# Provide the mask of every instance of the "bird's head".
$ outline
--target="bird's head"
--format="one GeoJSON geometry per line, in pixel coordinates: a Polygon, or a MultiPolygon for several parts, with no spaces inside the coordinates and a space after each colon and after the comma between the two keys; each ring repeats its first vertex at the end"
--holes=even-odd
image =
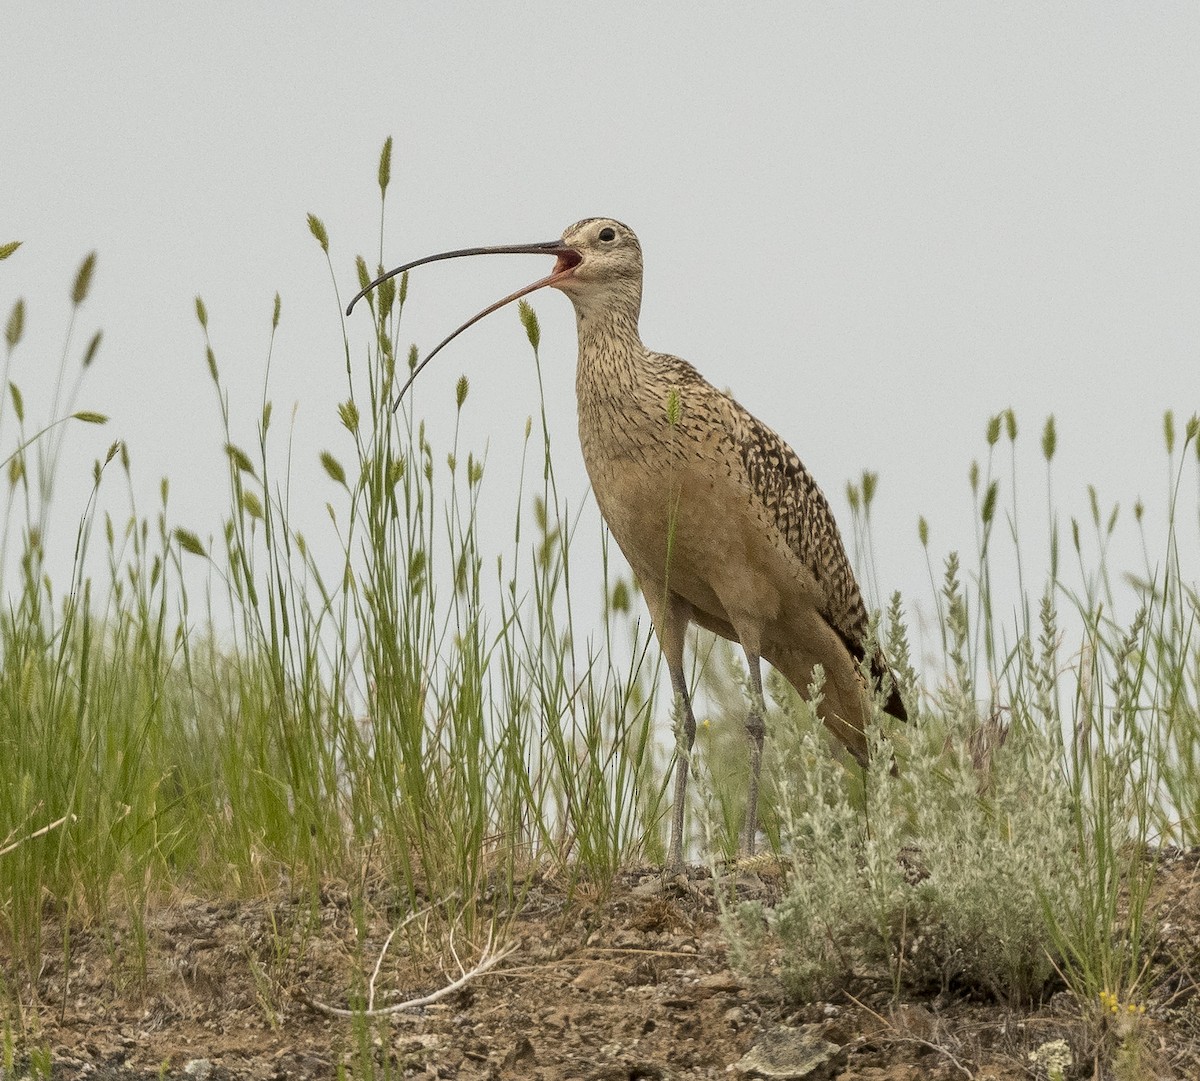
{"type": "Polygon", "coordinates": [[[569,295],[581,319],[591,312],[619,307],[632,312],[635,325],[640,301],[643,268],[641,248],[636,236],[628,226],[611,218],[589,218],[571,225],[558,240],[539,243],[458,249],[422,258],[405,264],[382,275],[359,292],[346,308],[349,316],[358,301],[382,282],[425,263],[474,255],[495,254],[540,254],[556,256],[556,262],[550,274],[492,304],[465,323],[429,352],[400,391],[401,395],[433,356],[468,327],[504,305],[544,287],[556,288],[569,295]]]}
{"type": "Polygon", "coordinates": [[[576,301],[605,301],[615,292],[640,291],[643,271],[641,247],[635,234],[627,225],[610,218],[591,218],[578,222],[564,231],[560,244],[575,259],[560,279],[551,283],[576,301]]]}

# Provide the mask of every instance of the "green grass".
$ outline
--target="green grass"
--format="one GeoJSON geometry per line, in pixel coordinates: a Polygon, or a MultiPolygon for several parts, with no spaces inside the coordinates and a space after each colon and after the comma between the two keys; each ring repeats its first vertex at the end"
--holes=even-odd
{"type": "MultiPolygon", "coordinates": [[[[26,436],[19,392],[13,388],[19,448],[10,460],[7,540],[19,554],[3,584],[8,603],[0,628],[0,742],[9,774],[0,794],[0,936],[29,973],[37,971],[46,915],[105,926],[113,912],[131,912],[139,936],[148,904],[178,887],[244,897],[279,888],[314,897],[329,878],[352,884],[360,896],[383,883],[402,908],[433,898],[447,928],[463,922],[473,935],[480,897],[489,896],[488,917],[514,908],[532,867],[552,862],[573,875],[607,881],[618,866],[661,849],[656,827],[663,813],[654,730],[657,655],[628,613],[595,630],[574,626],[574,596],[607,588],[592,577],[572,587],[570,553],[575,523],[557,486],[544,423],[529,424],[510,537],[482,537],[477,508],[487,464],[456,432],[449,448],[434,449],[419,418],[392,410],[405,282],[370,297],[373,318],[346,327],[346,395],[335,409],[342,436],[320,459],[330,524],[321,560],[291,522],[292,476],[273,464],[280,458],[264,362],[264,390],[255,431],[235,431],[206,307],[198,297],[195,308],[228,467],[229,512],[213,529],[174,523],[167,480],[151,515],[133,505],[131,465],[121,444],[95,469],[93,500],[81,516],[72,581],[56,588],[46,577],[45,530],[60,448],[43,449],[58,417],[37,436],[26,436]],[[123,522],[105,513],[114,468],[129,487],[130,512],[123,522]]],[[[22,338],[23,302],[10,321],[5,375],[22,338]]],[[[64,349],[60,386],[91,364],[93,348],[78,369],[64,349]]],[[[536,358],[537,320],[527,308],[522,314],[536,358]]],[[[325,226],[312,215],[309,228],[328,256],[325,226]]],[[[465,378],[454,389],[460,412],[470,393],[465,378]]],[[[334,285],[331,314],[343,307],[334,285]]]]}
{"type": "MultiPolygon", "coordinates": [[[[96,261],[89,255],[72,286],[73,313],[48,420],[31,425],[14,379],[26,308],[19,300],[7,323],[0,430],[8,489],[0,558],[5,603],[0,623],[0,949],[0,1000],[17,1023],[33,1000],[41,956],[52,949],[68,961],[77,929],[131,926],[131,981],[145,964],[147,912],[178,889],[225,897],[284,892],[314,901],[329,880],[345,884],[359,910],[385,896],[398,915],[432,904],[430,949],[457,927],[479,944],[519,903],[535,866],[604,885],[622,865],[664,857],[669,702],[658,694],[660,663],[617,554],[602,541],[603,576],[573,570],[580,520],[556,480],[544,408],[528,426],[509,531],[486,533],[478,512],[489,466],[461,430],[436,449],[411,407],[389,408],[417,353],[401,345],[407,279],[385,283],[344,331],[346,391],[330,415],[338,434],[317,462],[292,466],[269,399],[270,351],[254,430],[236,431],[205,304],[197,298],[197,363],[207,364],[227,467],[228,513],[206,528],[174,520],[167,479],[151,512],[136,507],[131,463],[120,442],[93,469],[93,491],[73,539],[47,535],[56,478],[65,467],[63,425],[104,420],[74,407],[101,340],[71,344],[96,261]],[[292,525],[297,500],[326,502],[330,534],[315,545],[292,525]],[[50,582],[48,546],[74,552],[71,581],[50,582]],[[578,618],[603,589],[602,623],[578,618]]],[[[1171,487],[1164,550],[1118,572],[1107,555],[1119,519],[1091,493],[1091,522],[1061,521],[1053,498],[1054,420],[1042,430],[1045,481],[1019,475],[1017,418],[1008,410],[987,423],[985,460],[969,469],[977,550],[935,557],[924,518],[918,529],[930,563],[931,596],[908,601],[936,612],[931,647],[914,657],[901,603],[893,601],[884,624],[914,720],[873,734],[885,752],[866,776],[832,752],[810,705],[773,681],[764,830],[798,871],[775,911],[729,909],[726,926],[745,965],[768,943],[783,944],[785,980],[797,995],[825,994],[849,973],[875,973],[894,990],[960,988],[1026,1003],[1063,977],[1087,1011],[1140,1001],[1152,932],[1146,904],[1159,844],[1200,842],[1200,641],[1197,637],[1196,532],[1197,420],[1163,425],[1171,487]],[[1032,556],[1018,515],[1017,484],[1045,484],[1047,518],[1032,556]],[[1018,584],[1010,597],[996,561],[1004,545],[1018,584]]],[[[744,690],[729,649],[700,637],[695,665],[712,723],[701,723],[693,820],[700,855],[732,855],[741,819],[744,690]]],[[[853,548],[868,583],[876,581],[870,512],[880,478],[868,473],[850,489],[853,548]]],[[[330,318],[343,318],[330,240],[322,221],[308,218],[332,279],[330,318]]],[[[381,261],[391,140],[379,163],[381,261]]],[[[540,335],[533,311],[522,305],[521,321],[537,364],[540,335]]],[[[292,929],[280,929],[281,955],[264,968],[288,969],[292,929]]],[[[460,416],[471,392],[464,377],[453,391],[460,416]]],[[[358,282],[373,276],[360,256],[358,282]]]]}

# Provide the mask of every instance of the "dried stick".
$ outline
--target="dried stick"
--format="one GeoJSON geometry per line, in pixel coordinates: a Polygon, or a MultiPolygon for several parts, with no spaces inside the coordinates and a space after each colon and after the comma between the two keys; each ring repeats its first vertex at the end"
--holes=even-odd
{"type": "Polygon", "coordinates": [[[27,836],[0,849],[0,857],[8,854],[26,842],[46,834],[70,820],[74,821],[77,817],[73,814],[68,814],[53,822],[40,828],[27,836]]]}
{"type": "MultiPolygon", "coordinates": [[[[476,977],[482,975],[519,948],[515,943],[498,952],[493,953],[493,935],[489,933],[489,938],[478,963],[469,971],[460,966],[461,976],[449,984],[429,994],[379,1009],[372,1008],[374,977],[373,975],[368,999],[368,1008],[364,1010],[354,1010],[334,1007],[311,998],[304,999],[311,1007],[326,1015],[346,1018],[387,1016],[429,1005],[459,990],[476,977]]],[[[392,938],[391,935],[384,947],[385,951],[392,938]]]]}

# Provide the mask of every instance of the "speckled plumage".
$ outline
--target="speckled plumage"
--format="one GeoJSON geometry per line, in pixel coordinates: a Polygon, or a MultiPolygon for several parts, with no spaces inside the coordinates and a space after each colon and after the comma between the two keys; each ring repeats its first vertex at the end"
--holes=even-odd
{"type": "MultiPolygon", "coordinates": [[[[886,659],[869,636],[868,614],[828,502],[793,450],[773,431],[681,359],[646,349],[637,330],[641,295],[641,250],[631,230],[612,219],[590,219],[568,228],[561,242],[582,256],[574,274],[555,286],[571,297],[577,312],[579,355],[576,385],[583,456],[602,515],[640,582],[685,712],[685,753],[694,721],[682,670],[683,635],[690,621],[743,644],[758,698],[751,706],[752,790],[742,848],[754,850],[754,808],[762,729],[758,658],[768,659],[804,695],[817,662],[826,672],[822,718],[861,762],[866,760],[865,726],[869,714],[858,666],[867,646],[875,679],[889,675],[886,659]],[[620,248],[616,259],[604,248],[620,248]]],[[[678,770],[671,860],[682,859],[681,816],[687,769],[678,770]]],[[[906,715],[899,695],[891,687],[886,709],[903,720],[906,715]]]]}
{"type": "Polygon", "coordinates": [[[646,349],[638,332],[643,270],[640,243],[627,225],[599,217],[574,224],[557,241],[448,251],[398,267],[364,289],[423,263],[466,256],[511,253],[556,255],[553,273],[486,308],[429,353],[416,371],[467,327],[503,305],[542,287],[558,288],[573,301],[580,341],[576,383],[581,447],[599,509],[639,581],[667,663],[680,714],[670,850],[671,865],[682,863],[684,805],[695,720],[683,667],[684,634],[692,621],[741,645],[747,660],[752,695],[746,725],[750,743],[750,770],[742,851],[753,855],[757,824],[757,797],[765,726],[760,664],[765,658],[803,695],[810,688],[815,664],[826,673],[819,712],[826,726],[863,763],[867,757],[865,730],[870,713],[859,664],[866,655],[871,676],[889,692],[884,709],[903,721],[905,709],[878,644],[870,640],[868,615],[829,505],[796,454],[777,434],[708,382],[685,360],[646,349]]]}

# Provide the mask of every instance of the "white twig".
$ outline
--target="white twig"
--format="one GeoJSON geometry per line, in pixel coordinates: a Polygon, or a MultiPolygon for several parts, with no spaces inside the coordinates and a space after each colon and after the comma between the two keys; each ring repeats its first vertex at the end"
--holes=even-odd
{"type": "Polygon", "coordinates": [[[376,981],[384,958],[392,940],[397,933],[405,928],[415,920],[432,910],[431,905],[412,913],[390,932],[382,947],[373,970],[368,987],[368,997],[367,1008],[369,1013],[373,1008],[376,981]]]}
{"type": "Polygon", "coordinates": [[[913,1043],[943,1055],[948,1059],[950,1063],[970,1081],[974,1081],[974,1074],[965,1066],[944,1046],[927,1040],[909,1035],[902,1035],[895,1024],[847,992],[844,992],[849,999],[862,1009],[871,1014],[894,1033],[890,1037],[893,1041],[913,1043]]]}
{"type": "Polygon", "coordinates": [[[393,938],[400,928],[394,928],[386,938],[375,965],[368,986],[367,1013],[372,1012],[374,1005],[375,985],[382,962],[393,938]]]}
{"type": "Polygon", "coordinates": [[[920,1038],[909,1036],[893,1036],[892,1039],[897,1041],[913,1043],[945,1056],[954,1067],[958,1070],[970,1081],[974,1081],[974,1074],[955,1057],[945,1046],[920,1038]]]}
{"type": "MultiPolygon", "coordinates": [[[[454,944],[454,937],[457,919],[450,929],[447,944],[450,953],[459,969],[460,975],[465,974],[466,970],[459,957],[454,944]]],[[[492,937],[490,933],[488,944],[484,951],[485,955],[490,949],[492,941],[492,937]]]]}
{"type": "Polygon", "coordinates": [[[429,994],[376,1010],[371,1007],[372,998],[368,997],[368,1008],[364,1010],[355,1010],[333,1007],[312,998],[306,998],[307,1003],[319,1012],[331,1016],[351,1018],[356,1017],[378,1017],[391,1015],[431,1004],[459,990],[473,979],[485,973],[516,950],[519,946],[515,943],[493,954],[493,936],[489,933],[489,939],[477,964],[470,971],[464,970],[460,978],[429,994]]]}

